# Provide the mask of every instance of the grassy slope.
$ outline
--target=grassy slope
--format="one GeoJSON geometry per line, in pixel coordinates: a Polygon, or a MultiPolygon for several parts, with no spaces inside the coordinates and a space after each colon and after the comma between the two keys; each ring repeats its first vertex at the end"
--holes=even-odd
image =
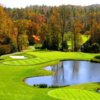
{"type": "MultiPolygon", "coordinates": [[[[24,55],[28,58],[25,60],[19,60],[11,59],[8,55],[0,57],[4,60],[0,60],[0,93],[0,100],[56,100],[56,99],[49,96],[48,93],[48,92],[53,89],[41,89],[33,87],[31,87],[25,84],[23,81],[25,77],[34,76],[47,75],[51,74],[51,72],[43,70],[42,68],[45,66],[50,65],[57,63],[60,59],[75,59],[80,60],[78,59],[85,60],[89,60],[95,56],[97,54],[91,54],[77,53],[73,53],[69,52],[69,53],[53,51],[49,52],[50,51],[46,51],[30,52],[26,51],[22,53],[17,54],[20,55],[24,55]]],[[[14,55],[13,53],[12,55],[14,55]]]]}
{"type": "MultiPolygon", "coordinates": [[[[81,35],[82,41],[81,40],[81,45],[83,45],[90,37],[91,36],[81,35]]],[[[72,41],[67,41],[69,48],[72,48],[72,41]]]]}

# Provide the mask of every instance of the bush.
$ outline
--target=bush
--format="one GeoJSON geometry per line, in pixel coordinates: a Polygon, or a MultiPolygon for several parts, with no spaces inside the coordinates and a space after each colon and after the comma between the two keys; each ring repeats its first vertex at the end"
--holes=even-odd
{"type": "Polygon", "coordinates": [[[36,44],[34,45],[35,49],[41,49],[42,47],[42,45],[40,44],[36,44]]]}
{"type": "Polygon", "coordinates": [[[62,46],[65,48],[63,49],[68,49],[68,46],[67,41],[63,41],[62,46]]]}
{"type": "Polygon", "coordinates": [[[90,52],[91,51],[91,47],[90,43],[85,43],[81,48],[80,50],[83,52],[90,52]]]}
{"type": "Polygon", "coordinates": [[[17,48],[15,44],[11,44],[10,46],[11,50],[11,54],[12,53],[17,51],[17,48]]]}
{"type": "Polygon", "coordinates": [[[5,52],[3,48],[1,46],[0,48],[0,56],[4,54],[5,52]]]}
{"type": "Polygon", "coordinates": [[[96,59],[100,59],[100,56],[95,56],[96,59]]]}
{"type": "Polygon", "coordinates": [[[93,43],[91,47],[91,52],[99,53],[98,52],[100,51],[100,47],[98,43],[93,43]]]}
{"type": "Polygon", "coordinates": [[[96,53],[100,52],[100,47],[98,43],[93,43],[92,45],[89,43],[84,44],[81,48],[81,51],[84,52],[96,53]]]}
{"type": "Polygon", "coordinates": [[[53,85],[51,86],[48,87],[50,88],[59,88],[59,86],[53,85]]]}
{"type": "Polygon", "coordinates": [[[63,41],[61,45],[62,45],[60,49],[62,51],[67,51],[68,50],[68,46],[67,41],[63,41]]]}
{"type": "Polygon", "coordinates": [[[0,45],[0,55],[11,53],[11,50],[10,45],[0,45]]]}
{"type": "Polygon", "coordinates": [[[48,42],[49,41],[45,40],[42,45],[42,49],[48,48],[48,42]]]}
{"type": "Polygon", "coordinates": [[[46,84],[34,84],[35,87],[42,88],[47,88],[49,86],[46,84]]]}

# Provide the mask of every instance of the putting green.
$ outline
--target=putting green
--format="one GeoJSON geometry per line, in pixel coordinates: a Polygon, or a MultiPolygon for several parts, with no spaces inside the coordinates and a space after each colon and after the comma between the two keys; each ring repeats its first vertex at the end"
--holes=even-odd
{"type": "Polygon", "coordinates": [[[100,100],[100,94],[92,91],[83,90],[77,89],[72,89],[62,88],[64,89],[60,89],[50,90],[52,91],[48,92],[48,95],[53,97],[57,99],[68,100],[100,100]]]}

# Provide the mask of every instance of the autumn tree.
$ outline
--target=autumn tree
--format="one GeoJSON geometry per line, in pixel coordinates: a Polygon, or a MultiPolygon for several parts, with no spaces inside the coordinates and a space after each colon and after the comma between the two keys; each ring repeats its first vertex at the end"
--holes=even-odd
{"type": "Polygon", "coordinates": [[[58,8],[54,7],[52,10],[52,15],[50,16],[48,25],[49,29],[49,38],[48,36],[49,40],[49,44],[50,48],[57,50],[59,49],[59,45],[61,40],[60,39],[61,34],[60,33],[60,27],[59,16],[59,12],[58,8]]]}
{"type": "Polygon", "coordinates": [[[83,25],[78,19],[76,22],[75,20],[74,29],[75,29],[74,32],[74,51],[76,51],[80,48],[82,41],[81,37],[81,33],[80,33],[83,27],[83,25]]]}
{"type": "Polygon", "coordinates": [[[4,9],[1,5],[0,8],[0,47],[3,48],[5,48],[3,50],[5,51],[5,53],[15,52],[16,50],[16,34],[14,29],[15,29],[13,22],[11,19],[4,10],[4,9]],[[7,50],[4,50],[6,48],[4,47],[9,47],[7,48],[6,49],[7,50]]]}
{"type": "Polygon", "coordinates": [[[28,29],[29,30],[28,33],[29,44],[32,45],[35,43],[34,40],[33,35],[37,35],[38,36],[40,32],[42,25],[43,24],[45,24],[45,17],[42,15],[37,14],[33,13],[30,17],[28,29]]]}
{"type": "Polygon", "coordinates": [[[17,28],[17,47],[18,51],[20,51],[27,47],[28,45],[28,38],[27,34],[28,30],[28,20],[17,20],[14,22],[17,28]]]}
{"type": "Polygon", "coordinates": [[[60,13],[59,11],[60,15],[60,24],[61,30],[61,34],[62,40],[61,38],[62,43],[61,41],[62,46],[61,50],[63,50],[64,46],[63,48],[64,44],[63,46],[64,39],[64,35],[66,30],[66,26],[67,16],[67,11],[66,6],[62,5],[60,8],[60,13]]]}

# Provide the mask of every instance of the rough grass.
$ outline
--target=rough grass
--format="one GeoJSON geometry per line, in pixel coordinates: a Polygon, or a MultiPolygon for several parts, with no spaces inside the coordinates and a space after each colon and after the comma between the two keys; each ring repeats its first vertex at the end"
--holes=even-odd
{"type": "Polygon", "coordinates": [[[56,100],[56,98],[54,98],[48,95],[48,92],[54,89],[49,88],[51,89],[42,89],[34,87],[31,87],[25,84],[23,80],[27,77],[34,76],[48,75],[52,74],[51,72],[43,70],[43,67],[50,65],[52,65],[56,63],[60,60],[66,59],[83,60],[89,60],[95,56],[96,56],[96,54],[92,54],[78,53],[77,52],[75,53],[67,52],[69,53],[64,52],[50,51],[39,51],[35,52],[29,51],[24,51],[24,52],[13,54],[2,56],[0,62],[0,100],[56,100]],[[27,59],[19,60],[21,59],[16,60],[9,57],[11,55],[23,55],[28,58],[27,59]]]}

